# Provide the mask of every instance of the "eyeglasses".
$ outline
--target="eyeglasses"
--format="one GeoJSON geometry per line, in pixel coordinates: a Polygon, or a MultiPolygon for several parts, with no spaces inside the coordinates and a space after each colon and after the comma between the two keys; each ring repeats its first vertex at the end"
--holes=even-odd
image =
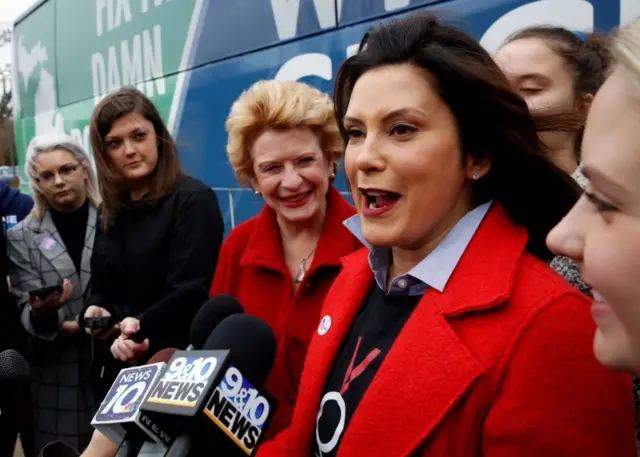
{"type": "Polygon", "coordinates": [[[36,178],[39,183],[46,184],[48,185],[54,183],[56,174],[62,179],[65,180],[75,172],[77,168],[82,164],[77,163],[75,164],[68,164],[61,166],[57,172],[45,171],[39,174],[37,178],[36,178]]]}

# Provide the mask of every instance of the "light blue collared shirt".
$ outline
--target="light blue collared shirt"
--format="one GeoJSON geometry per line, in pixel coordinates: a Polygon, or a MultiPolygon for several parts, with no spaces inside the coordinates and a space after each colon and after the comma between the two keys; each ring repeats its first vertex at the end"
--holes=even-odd
{"type": "MultiPolygon", "coordinates": [[[[455,268],[492,204],[490,201],[475,208],[462,217],[436,248],[406,274],[392,279],[388,295],[423,295],[430,286],[441,292],[443,291],[455,268]]],[[[377,284],[382,290],[386,290],[386,286],[389,263],[390,249],[373,247],[365,239],[363,235],[359,216],[355,215],[342,223],[370,250],[369,263],[377,284]]]]}

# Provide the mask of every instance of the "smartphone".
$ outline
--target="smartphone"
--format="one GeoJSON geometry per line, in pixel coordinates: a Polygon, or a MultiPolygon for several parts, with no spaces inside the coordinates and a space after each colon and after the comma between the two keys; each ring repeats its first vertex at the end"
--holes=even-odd
{"type": "Polygon", "coordinates": [[[46,299],[52,293],[56,292],[61,294],[63,290],[62,284],[57,284],[59,285],[47,286],[33,290],[29,291],[29,295],[38,298],[42,300],[46,299]]]}

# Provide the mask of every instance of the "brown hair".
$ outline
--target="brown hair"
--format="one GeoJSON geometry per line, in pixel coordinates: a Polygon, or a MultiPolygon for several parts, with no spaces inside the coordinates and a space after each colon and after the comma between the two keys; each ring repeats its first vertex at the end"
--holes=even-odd
{"type": "Polygon", "coordinates": [[[434,17],[422,12],[376,26],[367,33],[361,42],[358,53],[344,62],[336,77],[334,91],[336,114],[344,141],[348,138],[342,122],[356,81],[366,72],[374,68],[387,65],[410,64],[425,70],[435,77],[440,96],[452,111],[457,123],[463,157],[490,158],[491,164],[489,172],[474,184],[473,195],[477,204],[493,199],[502,203],[511,218],[525,227],[529,235],[528,250],[545,261],[554,257],[545,244],[546,235],[568,212],[577,200],[579,191],[575,182],[546,158],[538,138],[535,123],[523,99],[512,90],[507,79],[487,52],[470,36],[452,27],[442,24],[434,17]]]}
{"type": "Polygon", "coordinates": [[[143,94],[135,88],[127,87],[119,90],[107,96],[97,105],[92,114],[90,126],[90,140],[95,159],[101,193],[103,198],[102,220],[104,230],[108,227],[110,218],[116,217],[118,213],[125,209],[130,209],[146,204],[154,204],[174,190],[182,173],[177,148],[165,124],[153,103],[143,94]],[[149,191],[141,200],[135,202],[130,199],[129,192],[129,185],[116,170],[109,157],[104,144],[104,139],[110,131],[117,120],[131,113],[135,113],[142,116],[153,124],[158,146],[158,160],[155,168],[149,178],[150,182],[149,191]]]}
{"type": "MultiPolygon", "coordinates": [[[[595,95],[608,76],[612,60],[608,37],[595,33],[573,32],[562,27],[546,26],[534,26],[520,30],[508,38],[504,45],[517,40],[533,38],[542,40],[548,45],[550,49],[564,60],[572,77],[575,97],[580,97],[588,94],[595,95]]],[[[570,113],[541,113],[535,115],[539,132],[548,131],[577,131],[576,148],[578,153],[587,115],[577,112],[570,113]]]]}
{"type": "Polygon", "coordinates": [[[612,58],[609,48],[609,39],[605,36],[595,33],[573,32],[564,28],[548,26],[536,26],[523,29],[508,38],[505,44],[521,39],[534,38],[544,40],[553,51],[565,61],[573,76],[574,89],[576,96],[596,93],[606,79],[612,58]]]}

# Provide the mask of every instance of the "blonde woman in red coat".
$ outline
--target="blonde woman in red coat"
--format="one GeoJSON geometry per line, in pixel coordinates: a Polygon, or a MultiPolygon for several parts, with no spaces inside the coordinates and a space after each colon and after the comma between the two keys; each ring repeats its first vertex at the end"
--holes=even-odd
{"type": "Polygon", "coordinates": [[[341,269],[341,257],[352,253],[363,246],[342,223],[356,211],[333,186],[338,161],[342,158],[343,147],[331,100],[327,95],[304,83],[272,80],[257,82],[240,96],[233,105],[226,124],[229,137],[227,150],[230,162],[240,182],[250,186],[264,198],[265,205],[259,214],[235,228],[223,243],[210,295],[230,294],[238,298],[246,313],[261,318],[271,326],[277,338],[277,356],[265,386],[280,403],[265,437],[273,437],[289,425],[298,392],[298,385],[309,342],[319,322],[321,306],[328,291],[341,269]]]}

